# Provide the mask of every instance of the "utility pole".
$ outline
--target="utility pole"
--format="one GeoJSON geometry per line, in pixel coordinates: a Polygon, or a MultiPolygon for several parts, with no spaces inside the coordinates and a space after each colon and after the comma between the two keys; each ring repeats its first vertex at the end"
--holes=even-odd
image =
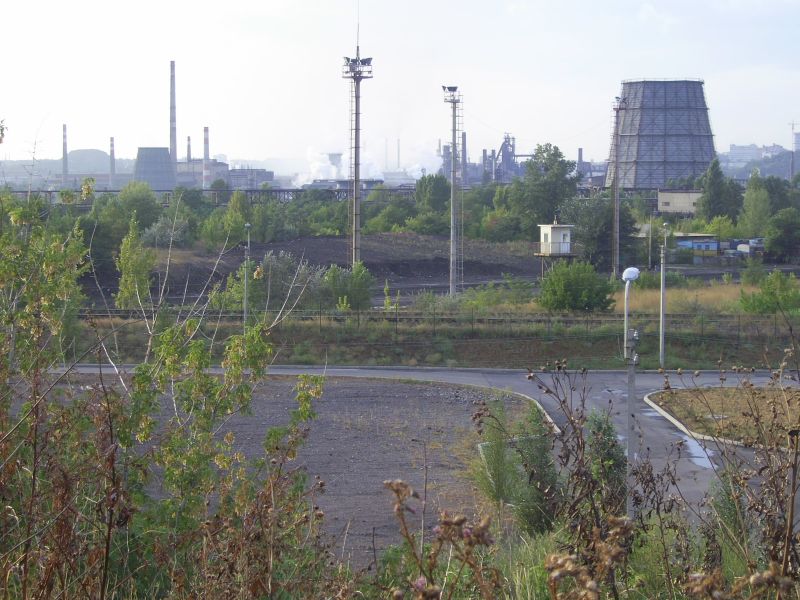
{"type": "Polygon", "coordinates": [[[625,98],[617,97],[614,109],[615,114],[614,137],[614,146],[615,150],[614,165],[614,176],[613,180],[614,190],[614,195],[612,255],[612,275],[615,280],[618,276],[619,270],[620,232],[620,193],[619,170],[620,143],[621,139],[620,126],[620,111],[624,109],[627,103],[625,98]]]}
{"type": "Polygon", "coordinates": [[[361,114],[360,103],[361,99],[360,92],[361,80],[372,78],[372,58],[361,58],[359,45],[357,40],[356,58],[344,57],[344,63],[342,77],[352,81],[351,143],[351,177],[353,182],[352,207],[352,266],[360,261],[360,196],[361,192],[360,175],[360,133],[361,127],[360,118],[361,114]]]}
{"type": "Polygon", "coordinates": [[[441,86],[445,94],[444,101],[451,104],[452,110],[451,170],[451,183],[450,206],[451,210],[450,221],[450,258],[449,295],[452,297],[456,295],[458,279],[458,235],[457,202],[458,160],[458,106],[461,101],[461,96],[458,92],[457,86],[441,86]]]}
{"type": "Polygon", "coordinates": [[[795,153],[797,145],[795,139],[795,121],[790,122],[792,135],[791,136],[791,146],[790,169],[790,174],[789,178],[790,184],[794,178],[795,166],[795,153]]]}
{"type": "Polygon", "coordinates": [[[660,250],[661,267],[660,278],[660,302],[659,325],[659,364],[661,369],[665,369],[665,321],[666,299],[666,288],[665,284],[666,280],[665,275],[667,238],[668,232],[668,224],[664,222],[664,242],[660,250]]]}
{"type": "Polygon", "coordinates": [[[245,256],[244,283],[243,314],[243,331],[246,332],[248,316],[248,287],[249,271],[250,267],[249,263],[250,259],[250,233],[251,223],[245,223],[245,227],[247,234],[247,242],[245,256]]]}

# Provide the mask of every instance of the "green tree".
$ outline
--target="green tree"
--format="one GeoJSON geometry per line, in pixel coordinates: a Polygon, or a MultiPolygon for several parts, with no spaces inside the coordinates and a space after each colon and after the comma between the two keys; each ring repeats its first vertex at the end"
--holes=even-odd
{"type": "Polygon", "coordinates": [[[791,183],[782,177],[772,175],[761,178],[761,185],[768,192],[770,207],[773,214],[783,209],[791,206],[791,183]]]}
{"type": "Polygon", "coordinates": [[[243,223],[251,222],[252,216],[252,208],[245,192],[236,189],[231,196],[228,205],[228,212],[238,215],[243,223]]]}
{"type": "Polygon", "coordinates": [[[218,205],[223,204],[227,204],[230,199],[231,195],[227,182],[222,179],[216,179],[210,184],[209,189],[212,193],[213,202],[218,205]]]}
{"type": "Polygon", "coordinates": [[[711,221],[715,216],[726,215],[734,221],[738,216],[741,208],[742,200],[739,186],[731,179],[725,177],[720,167],[718,159],[714,158],[700,181],[703,192],[697,204],[697,215],[707,221],[711,221]]]}
{"type": "Polygon", "coordinates": [[[775,269],[761,281],[759,290],[752,293],[741,291],[740,303],[744,312],[760,314],[772,314],[781,311],[793,312],[800,309],[800,288],[794,273],[784,274],[775,269]]]}
{"type": "Polygon", "coordinates": [[[159,218],[162,208],[155,194],[147,183],[134,181],[126,185],[119,193],[118,200],[123,213],[129,217],[135,214],[139,226],[143,230],[148,228],[159,218]]]}
{"type": "Polygon", "coordinates": [[[542,280],[540,292],[536,299],[538,304],[549,311],[581,311],[585,312],[604,311],[610,309],[614,303],[612,296],[614,289],[613,284],[606,278],[598,274],[592,265],[584,262],[569,263],[565,261],[558,261],[542,280]]]}
{"type": "Polygon", "coordinates": [[[736,226],[728,215],[718,215],[711,220],[704,228],[705,233],[711,234],[716,236],[721,240],[730,239],[736,237],[736,226]]]}
{"type": "Polygon", "coordinates": [[[372,296],[371,291],[375,283],[374,278],[363,264],[359,262],[351,269],[346,269],[332,264],[325,273],[322,279],[322,289],[321,300],[327,307],[333,307],[344,304],[348,305],[353,310],[368,310],[372,305],[371,300],[372,296]]]}
{"type": "MultiPolygon", "coordinates": [[[[611,270],[613,213],[613,200],[606,196],[591,198],[575,198],[568,201],[562,207],[560,218],[561,222],[574,225],[574,242],[579,256],[585,261],[593,265],[597,270],[606,272],[611,270]]],[[[634,236],[637,230],[634,218],[626,203],[620,203],[620,257],[623,262],[634,261],[637,240],[634,236]]]]}
{"type": "Polygon", "coordinates": [[[119,289],[114,297],[117,308],[124,309],[136,309],[146,306],[151,303],[150,294],[151,272],[155,263],[155,255],[153,251],[145,248],[140,238],[138,225],[135,216],[130,219],[128,233],[123,240],[120,249],[119,256],[114,260],[120,274],[119,289]]]}
{"type": "Polygon", "coordinates": [[[558,147],[548,143],[536,147],[533,157],[525,164],[525,173],[523,178],[516,180],[511,184],[507,199],[510,212],[519,220],[521,232],[524,237],[531,240],[538,240],[538,224],[543,223],[552,223],[557,210],[565,201],[574,197],[576,193],[578,177],[575,171],[575,162],[566,160],[558,147]]]}
{"type": "Polygon", "coordinates": [[[791,207],[780,210],[769,219],[765,242],[765,250],[773,259],[787,262],[793,257],[797,256],[800,245],[800,212],[795,208],[791,207]]]}
{"type": "Polygon", "coordinates": [[[419,212],[430,212],[441,213],[446,211],[449,205],[450,197],[450,184],[445,176],[438,174],[436,175],[426,175],[417,180],[415,193],[417,205],[419,212]]]}
{"type": "Polygon", "coordinates": [[[771,213],[769,194],[761,184],[759,176],[754,176],[749,180],[744,197],[744,203],[738,225],[742,235],[746,237],[760,237],[765,234],[771,213]]]}

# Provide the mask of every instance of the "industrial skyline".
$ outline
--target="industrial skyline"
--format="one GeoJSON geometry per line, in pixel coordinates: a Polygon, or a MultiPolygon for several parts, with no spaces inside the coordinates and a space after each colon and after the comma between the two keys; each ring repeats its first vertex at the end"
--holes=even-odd
{"type": "MultiPolygon", "coordinates": [[[[583,2],[424,3],[413,0],[402,5],[365,1],[361,7],[361,44],[381,67],[364,100],[364,175],[384,167],[386,145],[402,139],[403,166],[439,167],[436,145],[449,137],[447,111],[440,99],[440,85],[456,80],[470,99],[463,115],[474,163],[481,148],[496,148],[506,131],[515,134],[518,151],[527,152],[538,143],[553,142],[571,159],[582,146],[586,159],[605,160],[613,121],[613,101],[624,78],[703,78],[718,151],[732,143],[791,144],[789,123],[799,117],[800,75],[796,62],[798,43],[792,29],[800,8],[797,0],[710,0],[706,3],[617,1],[598,6],[583,2]]],[[[214,153],[225,153],[233,160],[284,157],[311,162],[324,153],[347,150],[349,94],[338,73],[338,66],[355,42],[356,10],[353,0],[234,2],[224,8],[203,1],[189,8],[145,0],[136,11],[127,12],[124,29],[98,1],[81,2],[81,8],[47,1],[33,8],[18,2],[7,10],[9,21],[31,26],[8,28],[7,45],[19,51],[5,70],[5,80],[21,91],[7,95],[0,116],[9,126],[0,159],[59,158],[62,122],[69,124],[70,148],[106,148],[114,136],[117,158],[135,158],[137,147],[169,147],[165,124],[168,119],[166,64],[175,59],[178,70],[177,138],[199,137],[204,126],[212,127],[214,153]]]]}

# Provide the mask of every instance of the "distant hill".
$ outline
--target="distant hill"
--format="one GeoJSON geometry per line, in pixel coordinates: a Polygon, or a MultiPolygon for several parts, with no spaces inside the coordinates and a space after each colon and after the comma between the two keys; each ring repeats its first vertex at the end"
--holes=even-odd
{"type": "MultiPolygon", "coordinates": [[[[789,179],[790,172],[791,152],[787,151],[772,157],[764,159],[752,161],[741,167],[733,168],[722,166],[723,170],[726,175],[735,179],[748,179],[753,170],[757,168],[762,177],[773,176],[789,179]]],[[[795,157],[795,173],[800,172],[800,155],[795,157]]]]}

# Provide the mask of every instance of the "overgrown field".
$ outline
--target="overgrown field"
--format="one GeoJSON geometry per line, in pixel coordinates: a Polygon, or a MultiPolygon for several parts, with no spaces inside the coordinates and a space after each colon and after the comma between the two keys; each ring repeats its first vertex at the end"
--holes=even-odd
{"type": "MultiPolygon", "coordinates": [[[[374,311],[365,313],[295,313],[271,328],[269,336],[276,349],[276,362],[280,364],[329,364],[333,365],[486,367],[507,368],[536,368],[557,357],[570,357],[572,363],[591,368],[622,368],[622,319],[617,315],[558,315],[509,313],[489,316],[472,313],[419,313],[374,311]]],[[[707,316],[701,315],[672,315],[667,319],[666,336],[667,366],[705,369],[734,364],[759,367],[780,361],[783,349],[789,340],[789,323],[777,317],[707,316]]],[[[94,339],[108,335],[107,341],[126,363],[141,360],[147,347],[147,331],[143,322],[134,319],[99,318],[82,322],[74,357],[80,356],[94,339]]],[[[658,318],[634,314],[631,321],[641,332],[639,351],[641,368],[658,368],[658,318]]],[[[227,316],[211,317],[200,325],[200,333],[212,340],[211,353],[218,357],[222,347],[220,341],[241,331],[241,320],[227,316]]],[[[253,320],[267,318],[269,324],[275,315],[255,314],[253,320]]]]}

